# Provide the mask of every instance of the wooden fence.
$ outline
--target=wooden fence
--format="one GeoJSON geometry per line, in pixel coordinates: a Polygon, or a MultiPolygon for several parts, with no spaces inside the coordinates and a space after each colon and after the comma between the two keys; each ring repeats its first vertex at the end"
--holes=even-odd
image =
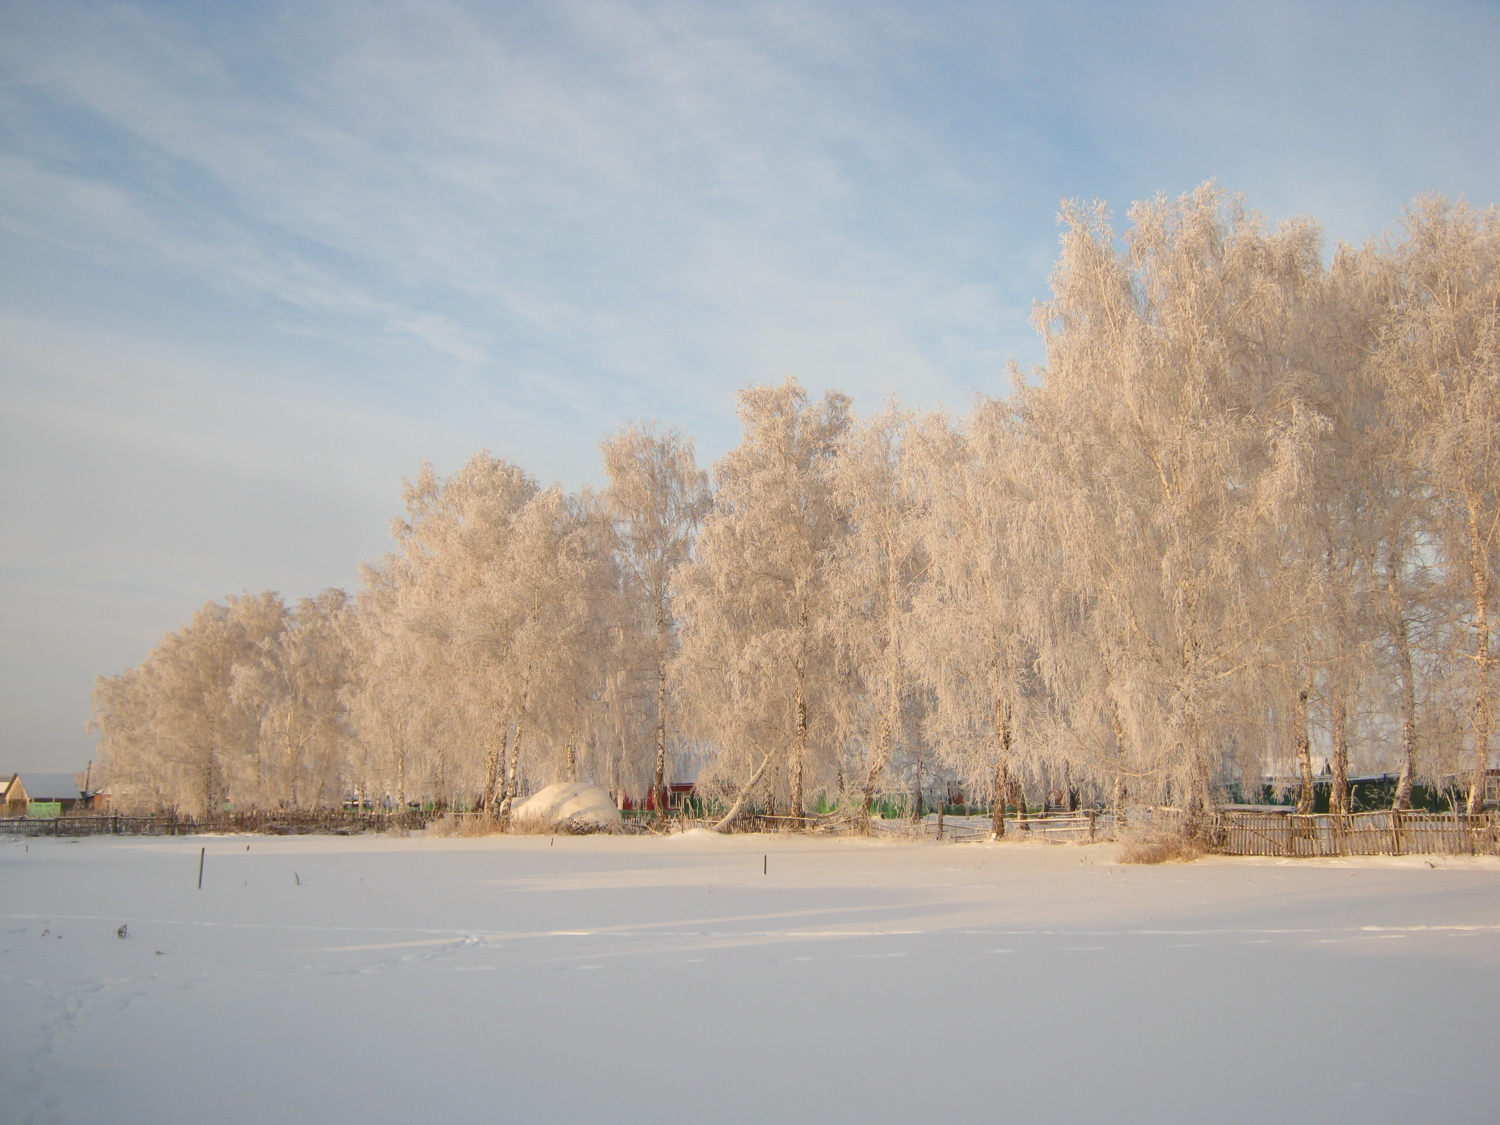
{"type": "MultiPolygon", "coordinates": [[[[1218,854],[1277,858],[1435,854],[1500,855],[1500,816],[1492,812],[1475,815],[1383,811],[1338,815],[1223,809],[1210,814],[1201,829],[1207,849],[1218,854]]],[[[419,830],[440,814],[430,811],[341,810],[227,813],[199,818],[167,815],[141,816],[103,814],[0,818],[0,834],[69,837],[96,835],[187,835],[208,833],[323,834],[348,835],[397,829],[419,830]]],[[[743,831],[795,830],[834,834],[868,831],[872,835],[915,840],[974,841],[990,838],[991,823],[988,817],[926,817],[923,821],[872,819],[867,825],[826,815],[801,818],[754,816],[735,826],[743,831]]],[[[1115,817],[1101,811],[1006,819],[1006,839],[1081,842],[1115,839],[1115,817]]],[[[1182,830],[1180,811],[1171,809],[1131,810],[1127,825],[1137,831],[1173,832],[1182,830]]],[[[668,822],[682,828],[710,822],[674,817],[668,822]]],[[[637,830],[664,830],[644,823],[629,826],[637,830]]]]}
{"type": "Polygon", "coordinates": [[[176,818],[168,816],[93,815],[28,816],[0,818],[0,834],[31,837],[46,836],[72,837],[98,835],[165,835],[176,834],[176,818]]]}
{"type": "MultiPolygon", "coordinates": [[[[1022,818],[1008,815],[1004,821],[1006,840],[1042,840],[1060,842],[1095,842],[1111,838],[1113,818],[1110,814],[1089,810],[1084,812],[1026,816],[1022,818]]],[[[916,839],[934,839],[957,842],[989,840],[993,832],[993,820],[988,816],[951,816],[930,814],[921,821],[871,819],[870,828],[871,835],[916,839]]]]}
{"type": "Polygon", "coordinates": [[[167,814],[143,816],[103,814],[0,818],[0,834],[34,837],[45,836],[74,837],[100,835],[188,835],[210,833],[249,833],[279,835],[322,834],[350,835],[394,829],[420,829],[437,814],[429,811],[340,810],[264,811],[225,813],[202,817],[179,816],[167,814]]]}
{"type": "Polygon", "coordinates": [[[1442,854],[1500,855],[1500,820],[1492,813],[1472,815],[1381,811],[1340,815],[1305,815],[1237,810],[1218,811],[1211,819],[1206,833],[1210,849],[1223,855],[1294,857],[1442,854]]]}

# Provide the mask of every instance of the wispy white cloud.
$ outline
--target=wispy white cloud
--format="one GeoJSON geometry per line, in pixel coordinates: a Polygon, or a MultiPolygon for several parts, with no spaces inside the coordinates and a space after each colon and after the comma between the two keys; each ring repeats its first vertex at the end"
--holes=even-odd
{"type": "Polygon", "coordinates": [[[302,47],[303,68],[270,100],[181,29],[129,17],[97,23],[92,46],[77,46],[67,67],[35,65],[25,78],[157,154],[173,185],[195,176],[211,187],[195,199],[170,201],[175,225],[169,235],[136,223],[136,236],[178,263],[201,250],[203,275],[320,314],[346,312],[394,330],[432,322],[438,306],[461,303],[494,343],[470,342],[464,360],[521,349],[581,357],[604,369],[649,354],[665,386],[714,379],[724,388],[806,359],[772,354],[761,369],[740,362],[766,350],[731,351],[710,371],[663,353],[662,340],[701,354],[700,326],[778,317],[779,298],[761,308],[765,285],[734,289],[732,279],[780,276],[775,292],[798,291],[791,304],[832,324],[854,307],[887,326],[905,272],[941,276],[931,262],[878,248],[870,236],[861,165],[941,168],[941,154],[921,151],[919,130],[884,106],[851,105],[841,82],[875,87],[871,58],[850,52],[848,30],[785,14],[728,27],[695,13],[595,6],[558,10],[541,42],[509,27],[485,26],[458,9],[333,9],[359,37],[302,47]],[[829,56],[851,74],[798,71],[785,58],[789,43],[821,64],[829,56]]]}

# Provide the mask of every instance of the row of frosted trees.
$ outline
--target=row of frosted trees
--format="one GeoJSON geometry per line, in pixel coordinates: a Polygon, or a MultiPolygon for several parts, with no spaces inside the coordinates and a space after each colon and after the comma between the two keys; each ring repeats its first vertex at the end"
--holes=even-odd
{"type": "Polygon", "coordinates": [[[1100,209],[1068,208],[1052,299],[1037,309],[1048,362],[960,418],[889,408],[859,421],[842,394],[812,401],[794,381],[740,392],[741,443],[704,475],[681,432],[643,424],[602,442],[607,488],[570,495],[484,453],[444,480],[426,468],[407,486],[396,551],[366,568],[356,597],[332,591],[290,609],[270,593],[210,603],[135,669],[97,684],[94,711],[118,802],[181,808],[325,806],[348,798],[480,808],[503,820],[516,797],[555,779],[589,779],[637,799],[685,776],[717,799],[726,823],[750,809],[799,817],[820,806],[864,817],[883,799],[940,779],[995,807],[1050,801],[1177,805],[1191,813],[1276,776],[1311,806],[1314,772],[1331,772],[1332,810],[1347,809],[1350,768],[1398,772],[1397,806],[1409,803],[1414,778],[1450,777],[1477,809],[1496,728],[1495,580],[1500,542],[1500,217],[1431,199],[1416,203],[1397,242],[1339,249],[1325,265],[1316,226],[1303,220],[1272,228],[1208,185],[1186,197],[1137,205],[1121,238],[1100,209]]]}

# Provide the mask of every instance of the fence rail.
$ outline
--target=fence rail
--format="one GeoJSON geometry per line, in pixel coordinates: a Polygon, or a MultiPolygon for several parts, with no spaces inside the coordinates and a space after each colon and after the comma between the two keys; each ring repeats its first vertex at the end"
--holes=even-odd
{"type": "Polygon", "coordinates": [[[176,834],[176,818],[165,816],[137,816],[92,814],[39,817],[23,816],[0,819],[0,834],[34,837],[41,836],[139,835],[165,835],[176,834]]]}
{"type": "Polygon", "coordinates": [[[1266,813],[1235,810],[1216,813],[1208,826],[1208,841],[1213,851],[1228,855],[1296,857],[1445,854],[1500,855],[1500,821],[1495,814],[1423,813],[1384,811],[1337,815],[1325,814],[1266,813]]]}
{"type": "Polygon", "coordinates": [[[284,812],[268,811],[228,813],[198,818],[166,814],[145,816],[101,814],[0,818],[0,834],[34,837],[44,836],[75,837],[99,835],[189,835],[209,833],[249,833],[283,835],[318,834],[350,835],[399,828],[421,828],[437,814],[427,810],[405,812],[338,810],[284,812]]]}
{"type": "MultiPolygon", "coordinates": [[[[1277,858],[1436,854],[1500,855],[1500,816],[1494,814],[1427,813],[1384,811],[1339,815],[1287,813],[1237,809],[1215,811],[1201,827],[1207,849],[1218,854],[1277,858]]],[[[432,811],[325,810],[294,812],[243,812],[198,818],[167,815],[143,816],[103,814],[0,818],[0,835],[70,837],[101,835],[188,835],[210,833],[309,834],[350,835],[394,829],[420,829],[440,814],[432,811]]],[[[957,842],[987,839],[993,829],[989,817],[927,817],[920,822],[874,818],[865,823],[826,815],[801,818],[754,816],[737,826],[743,830],[800,830],[836,834],[860,832],[897,839],[938,839],[957,842]]],[[[1100,811],[1075,814],[1005,818],[1006,838],[1083,842],[1114,839],[1116,818],[1100,811]]],[[[1126,822],[1135,831],[1181,831],[1181,814],[1176,809],[1132,810],[1126,822]]],[[[673,818],[678,828],[711,823],[690,818],[673,818]]]]}
{"type": "MultiPolygon", "coordinates": [[[[1044,840],[1062,842],[1090,842],[1111,838],[1113,819],[1110,814],[1093,811],[1078,813],[1034,815],[1024,817],[1008,816],[1004,819],[1005,837],[1012,840],[1044,840]]],[[[988,816],[946,816],[928,815],[921,821],[872,818],[870,825],[871,835],[916,839],[938,839],[958,842],[988,840],[993,834],[993,820],[988,816]]]]}
{"type": "MultiPolygon", "coordinates": [[[[1341,815],[1222,810],[1213,813],[1201,829],[1204,841],[1211,852],[1233,856],[1308,857],[1447,854],[1500,855],[1500,817],[1493,813],[1478,814],[1397,812],[1390,810],[1341,815]]],[[[1117,827],[1128,831],[1177,833],[1184,827],[1180,810],[1170,809],[1133,809],[1121,824],[1109,811],[1005,819],[1005,838],[1076,842],[1106,841],[1118,838],[1117,827]]],[[[958,841],[988,839],[993,829],[989,818],[974,817],[941,819],[931,815],[921,822],[873,820],[871,834],[911,839],[934,838],[958,841]]]]}

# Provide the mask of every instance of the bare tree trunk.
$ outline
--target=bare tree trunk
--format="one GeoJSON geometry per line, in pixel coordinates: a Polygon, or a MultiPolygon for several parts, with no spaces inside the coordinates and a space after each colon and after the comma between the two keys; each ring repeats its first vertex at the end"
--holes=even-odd
{"type": "Polygon", "coordinates": [[[998,743],[993,786],[992,829],[994,839],[1003,839],[1005,832],[1004,811],[1010,788],[1009,765],[1011,754],[1011,711],[1009,706],[996,699],[994,706],[998,743]]]}
{"type": "Polygon", "coordinates": [[[1010,786],[1004,757],[997,756],[992,784],[992,838],[998,840],[1003,839],[1005,834],[1005,819],[1004,814],[1010,786]]]}
{"type": "Polygon", "coordinates": [[[532,695],[532,679],[533,669],[528,667],[515,721],[514,734],[504,785],[504,790],[498,811],[498,819],[507,824],[514,801],[518,793],[518,765],[522,742],[525,718],[529,712],[532,695]]]}
{"type": "Polygon", "coordinates": [[[213,764],[209,762],[203,768],[203,795],[205,815],[211,815],[214,811],[214,794],[215,788],[213,764]]]}
{"type": "Polygon", "coordinates": [[[750,794],[769,768],[775,755],[775,750],[768,752],[752,777],[740,790],[730,808],[722,818],[712,826],[712,831],[721,832],[736,821],[742,813],[750,794]]]}
{"type": "Polygon", "coordinates": [[[217,806],[221,803],[217,798],[221,786],[218,765],[219,756],[218,749],[218,725],[211,712],[209,731],[208,753],[204,769],[205,814],[212,815],[219,811],[217,806]]]}
{"type": "Polygon", "coordinates": [[[505,754],[506,741],[509,735],[509,722],[507,721],[498,736],[492,735],[489,745],[486,749],[485,766],[485,780],[479,804],[480,811],[490,813],[494,810],[505,754]]]}
{"type": "Polygon", "coordinates": [[[900,704],[893,693],[889,693],[876,742],[876,747],[867,768],[862,791],[861,814],[867,823],[871,815],[875,786],[889,759],[893,745],[897,712],[900,704]]]}
{"type": "Polygon", "coordinates": [[[915,822],[920,822],[924,814],[923,806],[922,781],[923,762],[922,757],[922,746],[919,741],[917,748],[911,819],[915,822]]]}
{"type": "Polygon", "coordinates": [[[283,731],[283,745],[285,753],[287,777],[290,789],[289,795],[290,807],[297,808],[299,771],[299,756],[292,733],[293,723],[292,715],[288,714],[283,731]]]}
{"type": "Polygon", "coordinates": [[[405,783],[406,773],[406,744],[403,738],[397,757],[397,777],[396,781],[398,812],[404,816],[406,809],[405,783]]]}
{"type": "Polygon", "coordinates": [[[795,708],[795,733],[791,774],[790,799],[792,816],[799,822],[805,820],[804,797],[804,780],[803,776],[806,745],[807,723],[806,701],[803,692],[802,673],[799,667],[795,708]]]}
{"type": "Polygon", "coordinates": [[[664,817],[666,809],[665,774],[666,757],[667,633],[667,622],[658,606],[656,663],[657,679],[656,706],[656,754],[652,785],[657,817],[664,817]]]}
{"type": "Polygon", "coordinates": [[[1485,540],[1480,533],[1476,505],[1472,500],[1468,506],[1476,638],[1475,652],[1474,747],[1474,768],[1466,805],[1466,812],[1471,815],[1479,814],[1483,805],[1493,720],[1490,680],[1493,663],[1489,620],[1490,576],[1485,540]]]}
{"type": "Polygon", "coordinates": [[[777,800],[780,778],[782,768],[785,763],[778,759],[767,773],[765,777],[764,792],[764,815],[768,817],[776,817],[778,808],[777,800]]]}
{"type": "Polygon", "coordinates": [[[1415,690],[1413,669],[1409,643],[1408,622],[1398,609],[1393,632],[1397,650],[1402,716],[1402,760],[1392,806],[1395,811],[1409,810],[1413,785],[1416,743],[1415,730],[1415,690]]]}
{"type": "Polygon", "coordinates": [[[1315,784],[1311,758],[1308,716],[1309,685],[1305,683],[1298,692],[1294,714],[1294,722],[1296,729],[1296,754],[1300,776],[1300,788],[1297,806],[1298,814],[1307,815],[1313,813],[1315,798],[1315,784]]]}
{"type": "Polygon", "coordinates": [[[522,722],[518,718],[515,728],[515,733],[507,766],[503,795],[496,815],[503,823],[508,821],[513,803],[517,793],[518,764],[523,732],[522,722]]]}
{"type": "Polygon", "coordinates": [[[1117,701],[1111,694],[1111,725],[1116,741],[1116,755],[1117,763],[1111,797],[1111,807],[1114,814],[1116,831],[1123,829],[1125,822],[1125,806],[1128,799],[1128,789],[1125,779],[1126,746],[1123,725],[1120,721],[1117,701]]]}
{"type": "Polygon", "coordinates": [[[1191,773],[1187,782],[1188,790],[1184,797],[1185,826],[1189,836],[1198,837],[1204,832],[1205,821],[1213,806],[1213,789],[1212,776],[1200,729],[1194,721],[1190,727],[1189,748],[1191,773]]]}
{"type": "Polygon", "coordinates": [[[1476,761],[1464,811],[1471,815],[1477,814],[1482,810],[1487,778],[1489,733],[1493,725],[1489,698],[1484,694],[1477,702],[1475,723],[1476,761]]]}
{"type": "Polygon", "coordinates": [[[1348,701],[1342,684],[1335,684],[1332,705],[1332,727],[1333,747],[1332,780],[1329,811],[1335,815],[1347,814],[1350,810],[1350,798],[1348,776],[1348,701]]]}

